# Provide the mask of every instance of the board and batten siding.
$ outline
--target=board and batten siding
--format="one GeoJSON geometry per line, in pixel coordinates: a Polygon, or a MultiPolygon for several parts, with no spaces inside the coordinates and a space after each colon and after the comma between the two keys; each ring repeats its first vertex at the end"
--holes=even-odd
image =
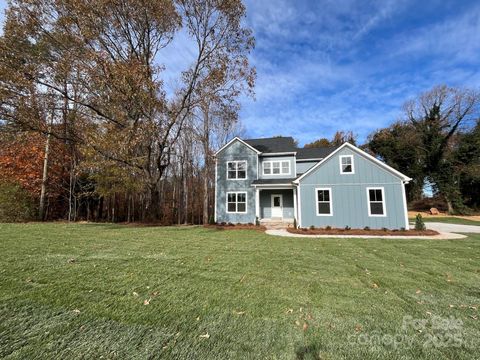
{"type": "Polygon", "coordinates": [[[296,168],[295,157],[293,156],[266,156],[260,158],[259,174],[259,178],[262,179],[288,178],[295,178],[296,176],[296,168]],[[290,174],[287,175],[283,174],[267,175],[263,175],[263,162],[268,161],[287,161],[285,160],[289,161],[290,165],[290,174]]]}
{"type": "Polygon", "coordinates": [[[216,163],[216,222],[247,223],[255,223],[255,191],[251,184],[253,180],[257,180],[258,157],[256,152],[246,145],[239,141],[234,141],[227,147],[217,154],[216,163]],[[247,212],[243,214],[241,213],[226,213],[227,192],[247,192],[247,212]],[[227,180],[227,161],[247,160],[247,179],[243,180],[227,180]]]}
{"type": "Polygon", "coordinates": [[[300,227],[322,227],[329,226],[340,228],[348,226],[352,228],[363,228],[367,226],[373,229],[387,228],[392,229],[399,229],[409,227],[406,223],[406,213],[402,180],[398,177],[353,149],[344,147],[310,173],[300,180],[299,187],[301,210],[300,227]],[[386,216],[369,216],[367,192],[368,187],[383,187],[386,216]],[[316,199],[315,188],[331,188],[331,198],[332,216],[318,216],[316,209],[316,199]],[[354,161],[354,174],[340,174],[339,157],[342,155],[353,155],[354,161]]]}

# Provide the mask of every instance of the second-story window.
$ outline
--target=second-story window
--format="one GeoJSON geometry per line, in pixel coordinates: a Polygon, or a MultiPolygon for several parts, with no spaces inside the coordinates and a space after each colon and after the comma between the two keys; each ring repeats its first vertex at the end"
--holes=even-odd
{"type": "Polygon", "coordinates": [[[339,157],[340,161],[340,173],[343,174],[354,174],[354,166],[353,155],[343,155],[339,157]]]}
{"type": "Polygon", "coordinates": [[[285,160],[283,161],[264,161],[263,164],[263,174],[266,175],[289,175],[290,173],[290,162],[289,160],[285,160]]]}
{"type": "Polygon", "coordinates": [[[227,179],[231,180],[240,179],[246,179],[247,177],[247,161],[243,160],[241,161],[228,161],[227,164],[227,179]]]}

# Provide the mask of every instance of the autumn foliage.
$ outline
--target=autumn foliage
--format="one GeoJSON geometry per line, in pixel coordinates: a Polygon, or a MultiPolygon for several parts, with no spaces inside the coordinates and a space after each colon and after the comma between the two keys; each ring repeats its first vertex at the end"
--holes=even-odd
{"type": "MultiPolygon", "coordinates": [[[[45,144],[45,137],[35,132],[28,132],[4,137],[0,141],[0,178],[4,182],[12,184],[18,184],[30,195],[32,199],[37,200],[40,195],[45,144]]],[[[59,200],[64,195],[64,185],[68,175],[65,170],[64,163],[68,160],[65,154],[64,145],[58,141],[52,141],[52,150],[50,154],[48,173],[48,198],[51,211],[58,212],[59,200]]]]}

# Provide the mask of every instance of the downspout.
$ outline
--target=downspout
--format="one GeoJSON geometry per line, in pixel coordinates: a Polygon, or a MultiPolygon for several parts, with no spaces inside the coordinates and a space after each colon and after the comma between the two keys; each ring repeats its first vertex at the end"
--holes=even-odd
{"type": "Polygon", "coordinates": [[[215,182],[214,199],[214,221],[216,224],[217,220],[217,186],[218,188],[217,179],[217,158],[215,155],[215,182]]]}
{"type": "Polygon", "coordinates": [[[409,181],[402,181],[402,186],[401,186],[403,201],[404,210],[405,224],[405,229],[408,230],[409,230],[408,210],[407,206],[406,195],[405,185],[409,183],[409,181]]]}

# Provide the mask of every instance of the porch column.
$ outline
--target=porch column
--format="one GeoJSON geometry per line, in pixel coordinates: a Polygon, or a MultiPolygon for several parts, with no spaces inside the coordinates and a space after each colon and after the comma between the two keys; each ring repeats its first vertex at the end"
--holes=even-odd
{"type": "Polygon", "coordinates": [[[299,220],[299,218],[298,220],[297,207],[297,189],[295,188],[293,188],[293,195],[294,213],[294,218],[296,219],[297,225],[299,220]]]}
{"type": "Polygon", "coordinates": [[[255,215],[259,220],[260,218],[260,190],[257,188],[255,188],[255,215]]]}

